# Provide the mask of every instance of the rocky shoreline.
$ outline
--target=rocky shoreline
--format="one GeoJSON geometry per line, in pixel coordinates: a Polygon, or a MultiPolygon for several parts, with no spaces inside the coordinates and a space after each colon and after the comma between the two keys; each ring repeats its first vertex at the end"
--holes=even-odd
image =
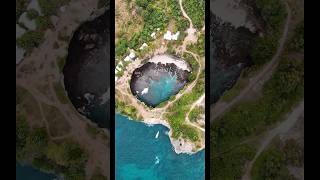
{"type": "Polygon", "coordinates": [[[210,68],[210,77],[212,80],[210,84],[210,103],[212,104],[218,101],[220,97],[225,91],[229,89],[235,84],[243,69],[251,65],[251,61],[249,55],[249,50],[250,46],[249,42],[253,35],[250,30],[244,27],[234,27],[231,23],[227,23],[217,16],[214,13],[210,12],[210,19],[211,23],[210,28],[210,59],[211,63],[210,68]]]}
{"type": "Polygon", "coordinates": [[[110,78],[108,75],[110,71],[110,58],[109,54],[110,50],[110,29],[109,31],[110,24],[109,19],[110,13],[107,9],[105,13],[94,19],[83,23],[75,32],[70,42],[68,50],[68,54],[65,65],[63,69],[64,79],[64,84],[69,98],[77,111],[91,120],[96,123],[102,128],[109,128],[110,110],[110,95],[107,97],[110,86],[110,78]]]}
{"type": "MultiPolygon", "coordinates": [[[[179,63],[178,64],[173,62],[167,61],[161,61],[161,57],[167,58],[167,55],[163,55],[159,56],[155,56],[159,59],[155,61],[153,57],[146,63],[134,70],[130,82],[130,89],[132,94],[142,101],[141,97],[144,91],[148,92],[148,88],[151,82],[158,81],[164,76],[169,76],[176,77],[177,81],[173,91],[172,96],[179,92],[180,89],[184,87],[184,86],[188,81],[189,72],[191,69],[189,65],[185,62],[176,58],[172,60],[179,63]]],[[[148,106],[155,107],[159,104],[155,104],[145,102],[148,106]]]]}

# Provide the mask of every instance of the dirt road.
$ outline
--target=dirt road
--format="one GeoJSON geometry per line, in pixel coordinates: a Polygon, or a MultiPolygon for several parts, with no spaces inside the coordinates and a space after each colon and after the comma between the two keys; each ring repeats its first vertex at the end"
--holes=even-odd
{"type": "Polygon", "coordinates": [[[283,51],[286,40],[287,40],[288,34],[289,25],[291,20],[291,11],[287,3],[285,1],[285,5],[288,13],[286,21],[284,27],[283,31],[282,36],[279,41],[279,44],[277,50],[275,54],[269,63],[265,65],[263,69],[256,75],[250,79],[249,83],[233,100],[229,102],[225,102],[219,101],[216,104],[212,105],[211,104],[210,121],[211,123],[218,117],[235,105],[238,102],[246,95],[248,94],[253,87],[259,84],[264,84],[271,76],[273,72],[276,68],[280,59],[279,57],[283,51]]]}

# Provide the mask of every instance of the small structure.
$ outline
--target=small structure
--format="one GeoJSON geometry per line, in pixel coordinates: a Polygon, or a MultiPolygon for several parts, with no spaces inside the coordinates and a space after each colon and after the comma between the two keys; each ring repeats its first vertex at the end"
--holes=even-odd
{"type": "Polygon", "coordinates": [[[116,67],[116,70],[121,71],[122,70],[121,67],[120,68],[118,64],[116,67]]]}
{"type": "Polygon", "coordinates": [[[125,60],[126,62],[131,60],[129,56],[127,56],[124,58],[124,62],[125,60]]]}
{"type": "Polygon", "coordinates": [[[134,51],[130,51],[129,57],[132,61],[133,60],[137,57],[136,56],[134,51]]]}
{"type": "Polygon", "coordinates": [[[164,34],[164,39],[169,40],[171,40],[171,33],[172,32],[168,31],[164,34]]]}
{"type": "Polygon", "coordinates": [[[164,35],[164,39],[167,40],[177,40],[180,34],[180,32],[179,31],[174,34],[173,34],[169,31],[167,31],[164,35]]]}
{"type": "Polygon", "coordinates": [[[154,33],[151,33],[151,37],[155,39],[156,37],[156,32],[152,32],[154,33]]]}
{"type": "Polygon", "coordinates": [[[147,47],[149,46],[145,43],[143,43],[143,45],[138,49],[142,50],[147,47]]]}
{"type": "Polygon", "coordinates": [[[172,40],[178,40],[178,38],[180,34],[179,30],[178,32],[177,32],[173,35],[171,36],[172,40]]]}

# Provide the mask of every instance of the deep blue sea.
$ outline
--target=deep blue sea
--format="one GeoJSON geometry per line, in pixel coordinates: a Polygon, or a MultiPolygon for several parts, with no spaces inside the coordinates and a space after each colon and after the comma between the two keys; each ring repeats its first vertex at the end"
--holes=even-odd
{"type": "Polygon", "coordinates": [[[47,173],[45,173],[41,171],[36,169],[29,165],[21,165],[18,163],[16,163],[16,180],[53,180],[57,178],[55,175],[47,173]]]}
{"type": "Polygon", "coordinates": [[[169,72],[165,75],[161,76],[159,80],[151,80],[150,85],[149,83],[148,91],[147,93],[142,95],[138,93],[138,98],[143,101],[152,106],[155,106],[159,104],[164,101],[168,100],[171,96],[177,93],[182,88],[184,84],[178,82],[177,77],[176,75],[171,75],[173,74],[169,72]]]}
{"type": "Polygon", "coordinates": [[[116,135],[115,139],[116,148],[115,150],[116,156],[115,160],[116,180],[172,180],[170,179],[179,180],[200,180],[204,179],[205,169],[205,151],[203,150],[195,154],[190,155],[186,154],[176,154],[173,149],[171,143],[167,134],[169,129],[161,125],[157,125],[149,126],[141,122],[130,120],[126,117],[119,114],[116,114],[115,128],[116,126],[115,135],[116,135]],[[157,139],[155,137],[159,130],[159,135],[157,139]]]}

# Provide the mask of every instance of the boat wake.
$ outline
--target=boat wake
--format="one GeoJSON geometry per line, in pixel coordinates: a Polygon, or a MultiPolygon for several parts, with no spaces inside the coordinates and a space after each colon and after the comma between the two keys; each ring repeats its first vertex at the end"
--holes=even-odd
{"type": "Polygon", "coordinates": [[[155,136],[156,140],[159,136],[159,130],[155,136]]]}
{"type": "Polygon", "coordinates": [[[160,160],[158,156],[156,156],[155,159],[155,165],[158,164],[159,164],[160,160]]]}

